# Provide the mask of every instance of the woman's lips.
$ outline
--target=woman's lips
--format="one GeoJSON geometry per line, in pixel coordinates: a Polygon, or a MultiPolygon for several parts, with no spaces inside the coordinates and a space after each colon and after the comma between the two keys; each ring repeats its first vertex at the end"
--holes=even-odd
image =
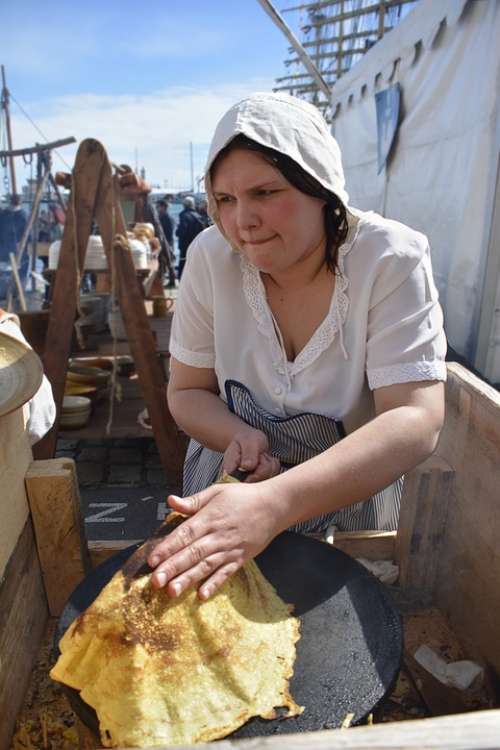
{"type": "Polygon", "coordinates": [[[262,245],[272,240],[277,236],[275,235],[265,239],[259,240],[243,240],[243,244],[245,245],[256,246],[262,245]]]}

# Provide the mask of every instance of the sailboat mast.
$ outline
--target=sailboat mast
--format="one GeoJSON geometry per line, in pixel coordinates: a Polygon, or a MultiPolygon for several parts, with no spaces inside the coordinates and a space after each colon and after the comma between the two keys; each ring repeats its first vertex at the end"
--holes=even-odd
{"type": "MultiPolygon", "coordinates": [[[[6,83],[5,70],[4,65],[1,65],[2,86],[1,101],[1,106],[5,111],[7,140],[9,152],[13,150],[12,136],[9,106],[9,92],[6,83]]],[[[14,157],[9,154],[9,163],[11,179],[11,197],[17,195],[17,187],[15,170],[14,157]]]]}

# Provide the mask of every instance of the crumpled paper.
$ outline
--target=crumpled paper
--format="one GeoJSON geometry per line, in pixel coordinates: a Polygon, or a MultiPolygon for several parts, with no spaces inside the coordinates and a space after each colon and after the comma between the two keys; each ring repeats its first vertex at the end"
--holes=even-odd
{"type": "Polygon", "coordinates": [[[443,684],[462,690],[468,689],[477,680],[482,681],[484,671],[482,667],[473,661],[468,660],[464,660],[448,663],[428,646],[424,644],[420,646],[414,654],[414,657],[417,662],[443,684]]]}
{"type": "Polygon", "coordinates": [[[372,561],[364,558],[357,558],[357,561],[363,565],[366,568],[382,582],[389,585],[395,583],[399,575],[399,567],[389,560],[372,561]]]}

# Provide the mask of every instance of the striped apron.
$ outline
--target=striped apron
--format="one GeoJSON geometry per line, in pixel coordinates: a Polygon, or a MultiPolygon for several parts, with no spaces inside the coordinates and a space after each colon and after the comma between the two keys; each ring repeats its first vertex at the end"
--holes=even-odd
{"type": "MultiPolygon", "coordinates": [[[[306,413],[284,418],[275,416],[258,406],[246,387],[235,381],[227,381],[225,386],[228,408],[250,426],[262,431],[268,437],[270,453],[279,460],[284,471],[317,455],[331,447],[345,436],[342,422],[317,414],[306,413]]],[[[402,489],[403,477],[366,501],[356,503],[335,512],[323,514],[296,525],[291,530],[302,532],[321,532],[333,524],[339,531],[370,530],[393,530],[397,528],[402,489]]],[[[188,448],[184,465],[183,484],[183,495],[188,496],[204,489],[215,482],[221,471],[224,454],[206,448],[191,438],[188,448]]]]}

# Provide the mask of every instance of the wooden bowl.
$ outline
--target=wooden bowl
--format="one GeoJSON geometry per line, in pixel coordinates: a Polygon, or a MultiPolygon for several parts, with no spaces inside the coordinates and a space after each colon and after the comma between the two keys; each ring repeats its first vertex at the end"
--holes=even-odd
{"type": "Polygon", "coordinates": [[[86,367],[70,364],[67,374],[67,381],[74,382],[86,385],[96,386],[98,387],[107,385],[109,383],[111,376],[111,372],[95,367],[86,367]]]}

